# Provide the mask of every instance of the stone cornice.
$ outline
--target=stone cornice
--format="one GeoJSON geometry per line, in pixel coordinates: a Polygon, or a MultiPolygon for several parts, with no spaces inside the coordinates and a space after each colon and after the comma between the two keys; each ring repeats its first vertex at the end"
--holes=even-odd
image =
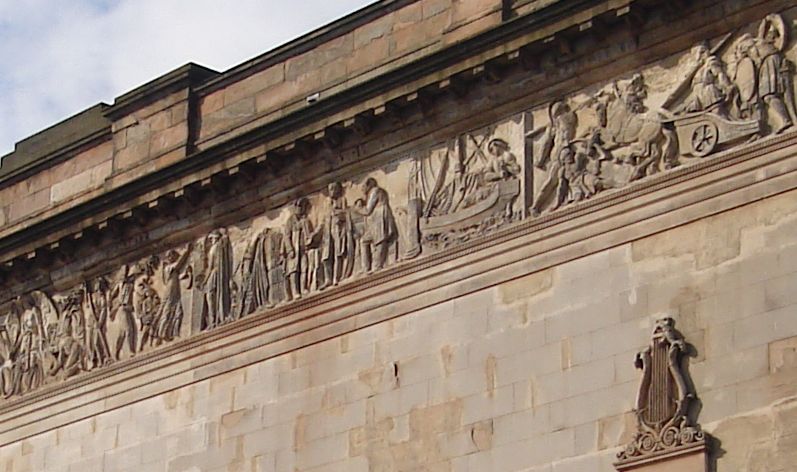
{"type": "Polygon", "coordinates": [[[0,444],[5,444],[53,428],[299,348],[402,315],[639,238],[797,188],[797,133],[788,133],[725,152],[697,164],[656,176],[618,191],[614,190],[539,218],[523,221],[502,230],[418,260],[402,263],[366,278],[356,279],[341,286],[272,310],[256,313],[242,320],[202,333],[93,372],[85,373],[64,382],[50,385],[0,405],[0,444]]]}

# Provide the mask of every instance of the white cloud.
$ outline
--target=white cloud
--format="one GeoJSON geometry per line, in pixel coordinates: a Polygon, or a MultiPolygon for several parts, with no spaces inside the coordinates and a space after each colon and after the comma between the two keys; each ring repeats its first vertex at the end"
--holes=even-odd
{"type": "Polygon", "coordinates": [[[366,5],[370,0],[29,0],[0,0],[0,156],[12,150],[13,143],[101,101],[112,102],[114,97],[188,62],[195,62],[220,71],[225,70],[366,5]]]}

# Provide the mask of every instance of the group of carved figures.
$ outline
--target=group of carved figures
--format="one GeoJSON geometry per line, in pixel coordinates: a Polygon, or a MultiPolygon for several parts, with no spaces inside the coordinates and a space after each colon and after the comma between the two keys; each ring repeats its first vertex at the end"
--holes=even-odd
{"type": "Polygon", "coordinates": [[[36,388],[50,378],[64,378],[103,366],[150,347],[172,339],[178,335],[183,319],[180,290],[181,279],[190,278],[190,269],[186,270],[187,251],[181,255],[176,251],[169,251],[163,261],[156,257],[150,257],[136,264],[123,266],[113,281],[104,276],[97,277],[55,299],[38,290],[19,297],[11,303],[0,327],[0,392],[6,397],[23,394],[36,388]],[[159,269],[165,286],[162,298],[153,287],[153,280],[159,269]]]}
{"type": "Polygon", "coordinates": [[[689,56],[689,68],[684,79],[670,94],[658,110],[650,110],[647,104],[648,86],[643,75],[639,74],[624,82],[614,82],[574,108],[565,101],[556,101],[548,107],[549,123],[532,131],[526,136],[536,144],[535,166],[548,174],[536,194],[530,213],[536,214],[588,198],[604,189],[622,186],[630,182],[681,165],[683,156],[704,157],[723,145],[780,133],[794,126],[797,119],[795,107],[792,63],[784,56],[789,40],[789,30],[781,16],[772,13],[761,21],[756,37],[746,32],[733,41],[734,34],[727,35],[712,48],[706,43],[696,44],[689,56]],[[596,123],[579,134],[579,111],[592,109],[596,123]],[[730,46],[733,59],[727,65],[718,55],[730,46]]]}
{"type": "MultiPolygon", "coordinates": [[[[379,186],[374,178],[367,178],[363,186],[365,198],[357,199],[351,207],[346,197],[343,185],[337,182],[330,183],[326,192],[327,210],[317,222],[311,218],[311,201],[304,197],[291,203],[290,215],[282,228],[265,228],[249,242],[237,268],[233,270],[230,261],[222,272],[226,274],[215,284],[222,290],[206,288],[206,292],[213,295],[206,304],[211,307],[216,299],[225,299],[225,304],[218,303],[208,311],[204,324],[209,327],[247,315],[264,306],[271,307],[281,302],[299,299],[305,294],[336,285],[358,273],[369,273],[382,268],[394,257],[398,239],[398,229],[387,191],[379,186]],[[241,288],[239,296],[231,296],[237,285],[232,279],[232,273],[240,275],[241,288]],[[234,304],[238,309],[230,309],[231,298],[237,298],[234,304]]],[[[227,260],[232,261],[231,252],[227,260]]]]}
{"type": "Polygon", "coordinates": [[[123,267],[114,274],[94,278],[69,292],[52,298],[39,290],[13,300],[0,321],[0,393],[7,397],[31,391],[51,378],[65,378],[106,365],[171,340],[183,334],[188,302],[192,325],[205,331],[256,312],[338,284],[359,274],[370,274],[396,261],[416,257],[425,248],[442,248],[520,218],[526,209],[533,215],[592,197],[600,192],[681,164],[683,156],[704,157],[720,145],[784,131],[796,123],[791,64],[785,56],[789,33],[781,16],[771,14],[761,21],[757,34],[727,35],[713,47],[700,43],[690,52],[687,76],[656,112],[648,109],[648,87],[642,74],[611,84],[576,107],[561,99],[547,106],[548,123],[524,135],[534,169],[522,167],[499,126],[464,134],[415,158],[409,174],[406,207],[392,208],[388,191],[371,176],[362,182],[362,196],[349,205],[344,184],[333,181],[317,199],[300,198],[290,204],[285,223],[257,231],[236,255],[227,228],[218,228],[189,245],[123,267]],[[594,120],[584,129],[579,128],[579,113],[593,113],[594,120]],[[516,204],[523,190],[533,195],[529,209],[516,204]],[[732,44],[733,62],[727,65],[718,55],[732,44]],[[522,188],[523,174],[534,172],[533,188],[522,188]]]}

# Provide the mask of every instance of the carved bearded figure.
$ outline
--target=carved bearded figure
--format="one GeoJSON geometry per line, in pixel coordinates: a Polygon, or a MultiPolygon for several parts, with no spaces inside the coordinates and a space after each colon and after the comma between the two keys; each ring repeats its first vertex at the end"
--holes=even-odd
{"type": "Polygon", "coordinates": [[[374,178],[369,178],[365,181],[364,188],[366,199],[364,206],[354,208],[359,213],[365,217],[364,233],[361,239],[362,249],[361,255],[364,271],[368,273],[383,268],[387,261],[389,247],[394,241],[396,234],[396,223],[389,202],[389,197],[386,191],[379,186],[374,178]]]}

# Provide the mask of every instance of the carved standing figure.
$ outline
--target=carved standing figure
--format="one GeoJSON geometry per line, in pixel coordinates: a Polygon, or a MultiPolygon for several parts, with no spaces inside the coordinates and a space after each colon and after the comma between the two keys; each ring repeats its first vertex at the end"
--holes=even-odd
{"type": "Polygon", "coordinates": [[[44,381],[44,336],[41,313],[32,296],[24,294],[19,300],[22,311],[21,322],[21,333],[17,350],[17,386],[17,393],[23,393],[37,388],[44,381]]]}
{"type": "Polygon", "coordinates": [[[138,331],[135,317],[134,304],[134,295],[136,279],[143,274],[126,263],[122,268],[119,280],[111,291],[110,298],[112,302],[112,307],[109,319],[109,335],[113,358],[120,361],[126,350],[126,355],[135,355],[138,345],[138,331]]]}
{"type": "MultiPolygon", "coordinates": [[[[541,132],[544,132],[540,148],[539,158],[535,159],[534,166],[543,169],[547,169],[547,176],[535,198],[531,208],[532,215],[538,215],[553,201],[557,203],[560,183],[563,149],[568,148],[575,137],[578,121],[577,116],[564,101],[555,101],[548,108],[550,124],[529,133],[529,137],[533,137],[541,132]]],[[[555,204],[554,209],[562,203],[555,204]]]]}
{"type": "Polygon", "coordinates": [[[539,156],[534,163],[535,167],[542,169],[546,169],[549,162],[553,159],[557,159],[562,148],[568,145],[575,138],[578,121],[577,115],[572,111],[568,104],[560,100],[552,102],[548,108],[549,124],[529,132],[527,138],[533,138],[542,132],[543,136],[540,145],[540,151],[539,156]]]}
{"type": "Polygon", "coordinates": [[[175,250],[170,250],[166,255],[162,269],[162,278],[164,285],[164,296],[157,315],[156,314],[158,341],[170,341],[179,335],[184,315],[182,301],[181,280],[188,280],[189,287],[193,283],[191,267],[187,265],[193,246],[190,242],[182,254],[175,250]]]}
{"type": "Polygon", "coordinates": [[[204,296],[203,317],[205,329],[210,329],[231,320],[232,296],[232,276],[233,268],[232,263],[233,257],[231,244],[225,229],[218,229],[210,232],[205,243],[207,258],[207,266],[204,279],[204,296]]]}
{"type": "Polygon", "coordinates": [[[239,318],[252,313],[262,306],[271,306],[271,293],[270,280],[269,247],[272,241],[270,228],[264,228],[249,244],[243,256],[240,266],[242,273],[242,289],[238,317],[239,318]]]}
{"type": "Polygon", "coordinates": [[[100,367],[111,361],[111,353],[107,338],[107,324],[110,307],[109,298],[109,283],[105,277],[97,277],[93,283],[85,283],[87,308],[84,312],[86,323],[86,341],[89,364],[90,368],[100,367]]]}
{"type": "Polygon", "coordinates": [[[286,295],[289,301],[296,298],[300,298],[308,285],[309,274],[308,243],[312,242],[314,235],[313,228],[308,216],[310,203],[306,198],[300,198],[293,203],[292,212],[287,221],[285,226],[282,243],[282,252],[285,263],[286,295]]]}
{"type": "Polygon", "coordinates": [[[787,31],[782,18],[778,15],[772,14],[762,20],[755,45],[760,60],[758,78],[758,94],[769,113],[765,116],[771,118],[770,128],[775,133],[779,133],[793,125],[793,117],[789,115],[794,113],[794,104],[792,95],[789,64],[782,52],[788,40],[787,31]]]}
{"type": "Polygon", "coordinates": [[[760,110],[758,104],[757,75],[757,66],[758,58],[755,46],[755,38],[751,35],[745,32],[737,41],[734,46],[734,53],[735,69],[733,75],[733,81],[737,91],[734,102],[736,115],[740,119],[760,119],[760,110]]]}
{"type": "Polygon", "coordinates": [[[393,214],[391,209],[387,192],[378,185],[375,179],[369,177],[364,183],[364,191],[366,198],[364,206],[355,207],[355,211],[365,217],[365,226],[364,233],[361,239],[362,248],[363,266],[366,273],[381,269],[386,264],[390,245],[394,242],[396,234],[396,226],[393,214]]]}
{"type": "Polygon", "coordinates": [[[159,313],[161,301],[159,296],[152,286],[151,280],[148,275],[140,279],[136,285],[136,289],[134,301],[134,308],[141,327],[141,339],[139,347],[139,351],[143,351],[148,344],[153,345],[158,339],[158,335],[156,321],[157,314],[159,313]]]}
{"type": "Polygon", "coordinates": [[[354,250],[352,220],[342,185],[338,182],[334,182],[328,185],[327,191],[329,203],[329,214],[324,228],[323,249],[322,253],[324,265],[324,273],[325,285],[336,285],[341,281],[351,275],[354,250]]]}

